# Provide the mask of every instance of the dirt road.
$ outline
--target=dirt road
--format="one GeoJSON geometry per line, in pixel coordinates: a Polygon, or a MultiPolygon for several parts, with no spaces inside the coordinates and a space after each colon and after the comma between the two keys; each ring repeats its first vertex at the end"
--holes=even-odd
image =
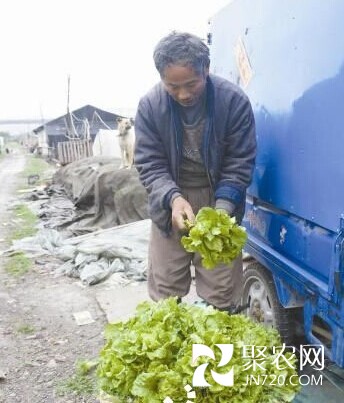
{"type": "MultiPolygon", "coordinates": [[[[21,277],[15,277],[4,270],[5,258],[0,258],[0,403],[48,403],[97,402],[96,397],[81,397],[72,392],[72,388],[65,386],[75,373],[75,361],[89,359],[97,356],[104,343],[102,334],[106,319],[96,300],[94,289],[82,287],[80,283],[66,277],[55,278],[48,264],[36,264],[28,273],[21,277]],[[95,322],[81,326],[77,324],[73,314],[87,310],[95,322]]],[[[16,203],[15,189],[25,180],[18,174],[24,169],[25,155],[13,154],[0,160],[0,240],[0,251],[6,248],[5,238],[8,231],[6,224],[10,217],[9,207],[16,203]]]]}
{"type": "MultiPolygon", "coordinates": [[[[1,186],[0,199],[0,218],[6,213],[6,205],[11,199],[15,189],[16,183],[14,179],[18,173],[20,173],[24,168],[25,162],[25,158],[23,154],[16,154],[9,156],[5,155],[1,160],[0,158],[0,182],[1,186]]],[[[1,225],[0,230],[1,230],[1,225]]]]}

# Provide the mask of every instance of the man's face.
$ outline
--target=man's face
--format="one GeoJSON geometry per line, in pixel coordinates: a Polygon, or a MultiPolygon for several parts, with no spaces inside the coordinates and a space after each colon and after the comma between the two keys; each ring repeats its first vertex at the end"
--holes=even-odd
{"type": "Polygon", "coordinates": [[[161,78],[166,90],[176,102],[185,107],[189,107],[195,105],[203,93],[206,83],[206,79],[209,73],[209,69],[205,69],[203,74],[197,74],[192,67],[188,66],[171,65],[165,68],[163,76],[161,78]]]}

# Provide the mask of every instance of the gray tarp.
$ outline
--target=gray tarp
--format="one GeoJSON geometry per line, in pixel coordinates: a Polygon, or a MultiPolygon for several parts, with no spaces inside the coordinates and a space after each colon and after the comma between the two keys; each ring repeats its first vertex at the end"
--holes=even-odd
{"type": "Polygon", "coordinates": [[[35,237],[14,241],[12,247],[7,254],[20,250],[32,257],[51,255],[65,262],[55,272],[80,278],[85,284],[94,284],[105,279],[114,272],[122,272],[125,277],[136,280],[144,280],[146,276],[146,263],[150,222],[147,211],[147,194],[140,182],[136,169],[119,169],[120,161],[109,157],[90,157],[70,164],[59,169],[54,175],[52,185],[31,195],[32,204],[42,201],[38,214],[45,226],[39,231],[35,237]],[[77,237],[70,237],[76,234],[85,234],[77,237]]]}
{"type": "Polygon", "coordinates": [[[14,241],[12,246],[4,255],[10,255],[18,251],[24,251],[28,256],[36,258],[40,256],[49,255],[59,258],[63,263],[56,269],[56,274],[64,274],[81,279],[86,284],[91,285],[99,282],[116,272],[122,272],[123,276],[131,280],[141,281],[146,279],[146,264],[148,252],[148,243],[151,221],[148,219],[94,232],[93,233],[65,239],[56,230],[48,229],[40,230],[35,236],[14,241]]]}
{"type": "Polygon", "coordinates": [[[90,157],[70,164],[59,169],[53,177],[53,184],[46,190],[50,197],[49,201],[43,204],[39,215],[45,222],[46,227],[69,231],[74,234],[80,234],[140,220],[148,218],[147,205],[147,194],[140,182],[135,168],[129,169],[118,169],[120,161],[109,157],[90,157]]]}

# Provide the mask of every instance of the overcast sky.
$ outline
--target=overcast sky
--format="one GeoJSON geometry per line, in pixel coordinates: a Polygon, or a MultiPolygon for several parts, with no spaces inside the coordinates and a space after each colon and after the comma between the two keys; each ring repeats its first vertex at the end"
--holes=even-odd
{"type": "Polygon", "coordinates": [[[231,0],[3,0],[0,4],[1,71],[0,78],[0,119],[29,118],[53,118],[65,113],[67,102],[67,75],[71,77],[70,109],[76,109],[86,104],[90,104],[114,112],[122,108],[135,108],[140,97],[159,80],[152,58],[153,49],[160,38],[175,29],[191,32],[203,37],[207,34],[207,20],[231,0]]]}

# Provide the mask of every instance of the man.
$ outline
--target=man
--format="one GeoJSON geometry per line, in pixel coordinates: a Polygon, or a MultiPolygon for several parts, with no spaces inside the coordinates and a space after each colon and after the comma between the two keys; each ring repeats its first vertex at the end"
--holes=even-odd
{"type": "Polygon", "coordinates": [[[246,188],[250,184],[256,153],[255,124],[251,106],[247,97],[240,89],[226,80],[209,73],[209,49],[200,38],[188,33],[173,32],[160,40],[154,51],[153,59],[162,80],[140,100],[135,121],[136,144],[135,149],[135,164],[142,182],[148,193],[149,212],[152,220],[148,268],[148,289],[151,299],[157,300],[171,296],[183,297],[189,292],[191,281],[190,265],[194,264],[197,295],[218,309],[235,312],[240,303],[242,291],[242,261],[241,256],[234,261],[232,268],[222,264],[210,271],[203,268],[199,254],[187,253],[181,244],[180,239],[185,229],[184,219],[192,221],[200,208],[206,206],[224,209],[240,223],[244,212],[246,188]]]}

